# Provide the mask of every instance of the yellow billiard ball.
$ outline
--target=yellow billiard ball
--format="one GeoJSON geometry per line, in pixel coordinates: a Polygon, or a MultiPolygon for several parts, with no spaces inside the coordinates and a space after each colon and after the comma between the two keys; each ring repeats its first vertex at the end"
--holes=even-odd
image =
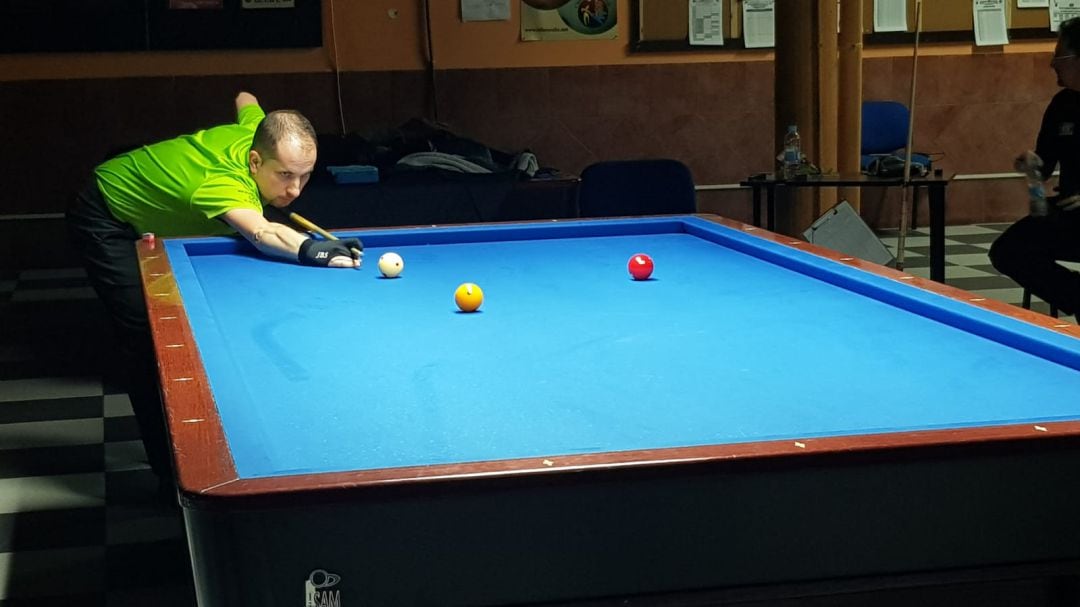
{"type": "Polygon", "coordinates": [[[480,307],[483,301],[483,293],[478,285],[471,283],[462,283],[456,290],[454,294],[454,300],[459,309],[465,312],[473,312],[480,307]]]}

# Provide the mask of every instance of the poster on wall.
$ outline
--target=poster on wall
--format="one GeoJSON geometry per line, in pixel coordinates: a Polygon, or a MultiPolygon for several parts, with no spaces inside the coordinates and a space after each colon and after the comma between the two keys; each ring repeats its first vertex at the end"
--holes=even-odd
{"type": "Polygon", "coordinates": [[[168,5],[169,9],[190,9],[194,10],[203,9],[223,9],[223,0],[169,0],[168,5]]]}
{"type": "Polygon", "coordinates": [[[606,39],[617,38],[616,0],[521,0],[521,39],[525,41],[554,40],[606,39]]]}
{"type": "Polygon", "coordinates": [[[275,8],[294,8],[295,4],[294,0],[243,0],[241,8],[246,9],[275,8]]]}
{"type": "Polygon", "coordinates": [[[1080,0],[1052,0],[1050,3],[1050,19],[1051,31],[1058,32],[1058,27],[1063,21],[1080,16],[1080,0]]]}

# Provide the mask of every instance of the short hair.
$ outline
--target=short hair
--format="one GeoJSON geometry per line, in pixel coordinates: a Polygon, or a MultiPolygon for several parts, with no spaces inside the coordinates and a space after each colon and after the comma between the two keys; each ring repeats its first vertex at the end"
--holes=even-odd
{"type": "Polygon", "coordinates": [[[1080,53],[1080,17],[1075,17],[1064,21],[1059,26],[1059,38],[1063,45],[1072,53],[1080,53]]]}
{"type": "Polygon", "coordinates": [[[253,137],[252,148],[264,156],[271,158],[275,157],[277,146],[281,141],[296,138],[304,149],[314,149],[317,145],[317,135],[309,120],[296,110],[277,110],[268,113],[258,125],[253,137]]]}

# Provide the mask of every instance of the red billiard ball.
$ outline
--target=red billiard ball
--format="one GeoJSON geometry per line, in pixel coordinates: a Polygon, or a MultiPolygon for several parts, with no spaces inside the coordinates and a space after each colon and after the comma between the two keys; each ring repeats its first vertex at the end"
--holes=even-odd
{"type": "Polygon", "coordinates": [[[628,263],[628,270],[634,280],[645,280],[650,277],[654,269],[654,261],[647,255],[640,253],[632,256],[628,263]]]}

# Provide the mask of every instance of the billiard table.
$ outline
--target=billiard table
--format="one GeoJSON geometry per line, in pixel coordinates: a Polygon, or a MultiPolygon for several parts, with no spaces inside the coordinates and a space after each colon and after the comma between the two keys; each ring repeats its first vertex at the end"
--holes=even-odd
{"type": "Polygon", "coordinates": [[[1071,567],[1080,560],[1080,337],[1078,327],[719,217],[698,215],[345,231],[366,243],[365,264],[358,270],[315,268],[263,258],[243,240],[226,238],[168,239],[137,244],[159,363],[161,385],[200,605],[476,605],[613,600],[642,605],[750,588],[1047,566],[1071,567]],[[481,285],[486,299],[474,314],[456,310],[452,293],[464,281],[481,285]],[[634,253],[648,253],[656,263],[650,280],[631,280],[626,263],[634,253]],[[379,276],[375,260],[389,250],[404,257],[405,271],[394,280],[379,276]]]}

